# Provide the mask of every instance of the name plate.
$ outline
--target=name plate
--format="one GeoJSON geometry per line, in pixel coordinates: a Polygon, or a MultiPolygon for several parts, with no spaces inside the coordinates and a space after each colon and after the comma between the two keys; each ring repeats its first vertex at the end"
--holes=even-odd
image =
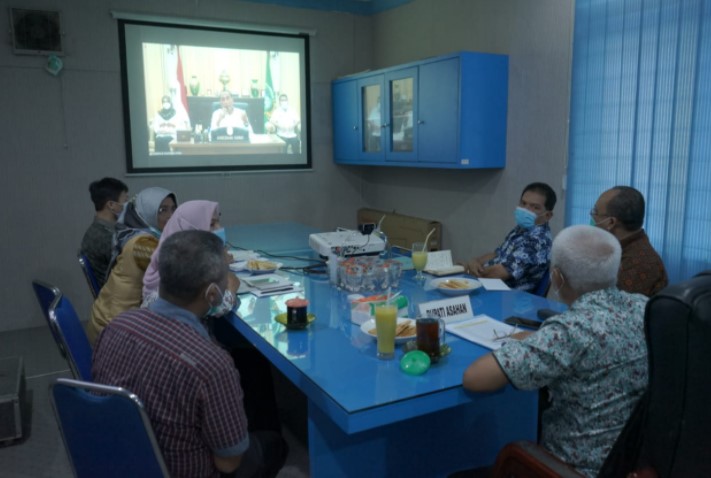
{"type": "Polygon", "coordinates": [[[461,296],[447,299],[432,301],[419,304],[419,310],[421,317],[433,317],[442,318],[447,323],[460,321],[473,318],[473,312],[469,296],[461,296]]]}

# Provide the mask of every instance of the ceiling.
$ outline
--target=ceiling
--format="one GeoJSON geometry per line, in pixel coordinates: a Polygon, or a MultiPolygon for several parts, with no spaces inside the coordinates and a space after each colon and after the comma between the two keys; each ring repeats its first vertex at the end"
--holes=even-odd
{"type": "Polygon", "coordinates": [[[317,10],[347,12],[362,15],[373,15],[402,5],[410,2],[413,0],[245,0],[250,2],[257,3],[272,4],[297,8],[301,8],[317,10]]]}

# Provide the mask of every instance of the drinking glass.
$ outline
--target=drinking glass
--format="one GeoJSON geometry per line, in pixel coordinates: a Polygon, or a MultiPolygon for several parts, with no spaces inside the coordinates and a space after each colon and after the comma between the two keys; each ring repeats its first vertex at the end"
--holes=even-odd
{"type": "Polygon", "coordinates": [[[395,336],[397,320],[397,306],[393,305],[382,304],[375,307],[376,334],[377,336],[377,358],[388,360],[394,357],[395,336]]]}
{"type": "Polygon", "coordinates": [[[426,244],[422,242],[413,243],[412,250],[412,256],[411,256],[414,269],[417,271],[415,278],[416,281],[424,281],[424,277],[422,273],[426,266],[427,262],[427,257],[426,244]]]}

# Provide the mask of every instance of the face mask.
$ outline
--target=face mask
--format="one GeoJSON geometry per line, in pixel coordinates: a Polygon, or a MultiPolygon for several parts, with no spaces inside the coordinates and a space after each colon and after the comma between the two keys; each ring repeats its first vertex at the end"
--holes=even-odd
{"type": "Polygon", "coordinates": [[[111,210],[114,215],[119,219],[122,219],[125,213],[128,202],[124,203],[114,202],[120,206],[120,207],[119,211],[111,210]]]}
{"type": "Polygon", "coordinates": [[[171,108],[171,104],[169,103],[163,103],[163,109],[165,110],[169,110],[171,108]]]}
{"type": "Polygon", "coordinates": [[[220,228],[213,231],[212,232],[218,237],[222,240],[223,244],[226,244],[227,240],[226,237],[226,233],[224,228],[220,228]]]}
{"type": "MultiPolygon", "coordinates": [[[[553,288],[553,296],[558,299],[560,299],[560,291],[562,288],[565,282],[564,276],[560,273],[561,281],[561,285],[557,288],[553,288]]],[[[550,283],[553,284],[553,275],[551,271],[550,276],[550,283]]]]}
{"type": "Polygon", "coordinates": [[[595,222],[595,221],[593,217],[591,217],[590,220],[590,225],[594,227],[603,227],[600,225],[609,219],[611,219],[611,217],[608,217],[602,220],[603,221],[595,222]]]}
{"type": "Polygon", "coordinates": [[[282,110],[287,110],[288,106],[288,103],[286,102],[280,102],[280,106],[282,110]]]}
{"type": "Polygon", "coordinates": [[[534,226],[537,215],[525,208],[517,207],[515,211],[515,219],[517,224],[521,227],[525,229],[529,229],[534,226]]]}
{"type": "MultiPolygon", "coordinates": [[[[206,316],[219,317],[226,315],[239,306],[238,301],[239,299],[234,296],[230,290],[226,290],[223,294],[218,285],[213,283],[211,286],[215,286],[220,293],[222,298],[220,303],[217,305],[212,305],[206,314],[206,316]]],[[[205,298],[209,301],[207,298],[207,290],[205,298]]]]}

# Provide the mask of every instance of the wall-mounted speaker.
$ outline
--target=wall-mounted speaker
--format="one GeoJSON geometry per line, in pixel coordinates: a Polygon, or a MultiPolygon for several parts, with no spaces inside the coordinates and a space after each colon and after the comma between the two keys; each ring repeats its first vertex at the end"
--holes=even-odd
{"type": "Polygon", "coordinates": [[[60,12],[10,8],[10,20],[13,43],[13,50],[14,54],[36,55],[63,54],[60,12]]]}

